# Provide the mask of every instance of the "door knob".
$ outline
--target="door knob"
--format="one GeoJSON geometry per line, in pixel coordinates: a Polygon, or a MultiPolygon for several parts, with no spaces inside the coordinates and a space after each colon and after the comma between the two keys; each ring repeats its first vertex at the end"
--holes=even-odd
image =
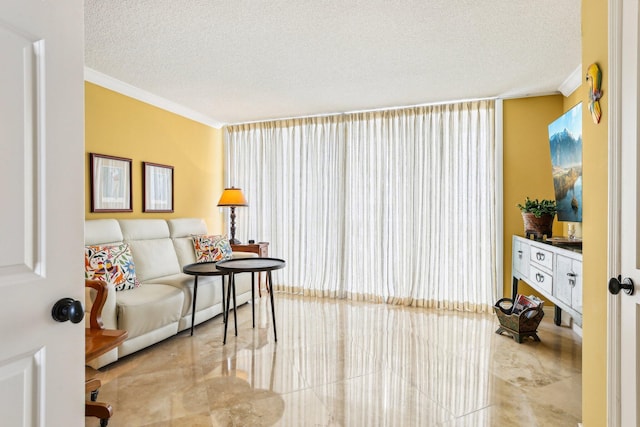
{"type": "Polygon", "coordinates": [[[610,279],[608,287],[610,292],[615,295],[619,293],[622,288],[627,295],[633,295],[634,291],[634,284],[631,278],[625,278],[623,279],[619,274],[618,278],[614,277],[610,279]]]}
{"type": "Polygon", "coordinates": [[[52,315],[53,319],[59,322],[64,322],[69,320],[73,323],[78,323],[82,321],[84,317],[84,309],[81,301],[70,298],[62,298],[55,303],[52,309],[52,315]]]}

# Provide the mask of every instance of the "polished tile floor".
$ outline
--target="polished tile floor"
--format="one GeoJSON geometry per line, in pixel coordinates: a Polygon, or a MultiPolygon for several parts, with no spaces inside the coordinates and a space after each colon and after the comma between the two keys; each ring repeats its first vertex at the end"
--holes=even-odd
{"type": "MultiPolygon", "coordinates": [[[[193,338],[187,331],[103,368],[103,383],[98,400],[110,402],[115,410],[109,426],[424,426],[576,426],[581,419],[581,338],[568,328],[555,326],[548,314],[538,329],[541,341],[518,344],[508,337],[496,335],[497,321],[494,315],[482,315],[276,294],[276,316],[278,340],[276,345],[265,296],[257,302],[256,329],[251,329],[251,305],[238,308],[239,335],[234,338],[231,324],[227,344],[222,346],[223,324],[220,316],[196,327],[193,338]]],[[[97,418],[86,418],[86,426],[99,426],[97,418]]]]}

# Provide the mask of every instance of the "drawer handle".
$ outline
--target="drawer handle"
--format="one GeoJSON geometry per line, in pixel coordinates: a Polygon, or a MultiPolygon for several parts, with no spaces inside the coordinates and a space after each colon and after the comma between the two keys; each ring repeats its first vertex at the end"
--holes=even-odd
{"type": "Polygon", "coordinates": [[[540,252],[537,252],[536,255],[537,260],[542,261],[545,259],[545,254],[540,252]]]}
{"type": "Polygon", "coordinates": [[[542,274],[538,273],[536,273],[536,281],[540,283],[544,282],[544,276],[542,274]]]}
{"type": "Polygon", "coordinates": [[[520,250],[517,252],[520,259],[521,258],[523,257],[523,252],[524,251],[520,250]]]}

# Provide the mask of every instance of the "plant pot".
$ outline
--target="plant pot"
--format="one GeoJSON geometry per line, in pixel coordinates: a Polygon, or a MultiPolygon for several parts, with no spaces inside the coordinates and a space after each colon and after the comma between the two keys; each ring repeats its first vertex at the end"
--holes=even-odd
{"type": "Polygon", "coordinates": [[[555,215],[545,214],[538,218],[532,213],[523,213],[522,214],[524,225],[524,229],[525,237],[530,238],[531,234],[537,240],[543,240],[545,235],[547,239],[552,237],[552,228],[555,215]]]}

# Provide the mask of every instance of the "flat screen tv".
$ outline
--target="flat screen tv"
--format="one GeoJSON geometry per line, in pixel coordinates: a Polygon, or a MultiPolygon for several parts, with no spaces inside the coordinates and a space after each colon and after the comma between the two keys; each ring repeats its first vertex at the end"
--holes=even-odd
{"type": "Polygon", "coordinates": [[[557,217],[559,221],[576,222],[582,222],[582,103],[579,103],[550,124],[548,128],[555,197],[558,210],[557,217]]]}

